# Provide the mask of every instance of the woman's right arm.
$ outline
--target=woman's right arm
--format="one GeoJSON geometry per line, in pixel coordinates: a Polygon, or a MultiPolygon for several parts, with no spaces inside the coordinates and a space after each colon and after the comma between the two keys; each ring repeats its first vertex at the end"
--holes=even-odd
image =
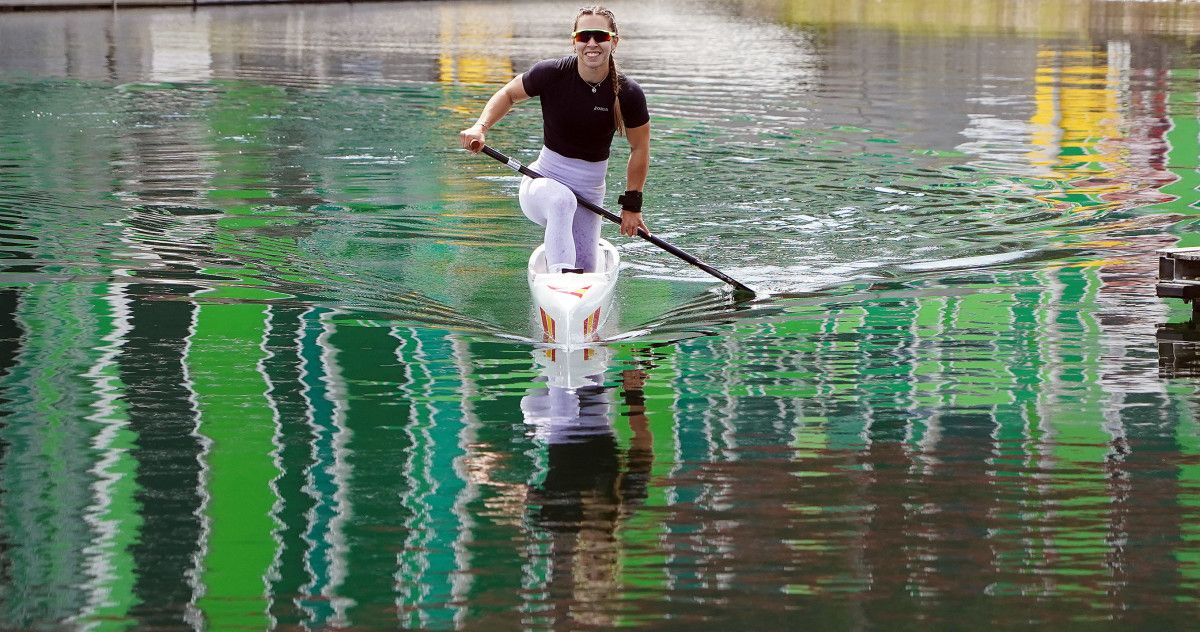
{"type": "Polygon", "coordinates": [[[485,134],[490,129],[506,115],[516,103],[531,98],[524,89],[522,75],[518,75],[499,90],[489,99],[476,123],[459,133],[460,145],[473,153],[479,153],[485,142],[485,134]]]}

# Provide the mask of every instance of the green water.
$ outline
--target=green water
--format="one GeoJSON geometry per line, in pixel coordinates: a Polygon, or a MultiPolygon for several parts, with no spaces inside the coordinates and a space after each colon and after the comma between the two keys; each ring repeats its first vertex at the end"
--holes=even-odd
{"type": "MultiPolygon", "coordinates": [[[[645,220],[656,233],[760,291],[747,302],[671,256],[607,231],[625,260],[608,339],[586,356],[555,353],[537,341],[524,265],[540,234],[515,205],[517,178],[497,162],[456,150],[456,138],[496,87],[539,59],[564,54],[572,9],[556,3],[393,3],[3,14],[0,36],[0,629],[605,629],[617,626],[702,629],[1190,626],[1200,612],[1200,443],[1197,344],[1188,305],[1154,297],[1158,248],[1196,244],[1200,6],[1162,3],[821,1],[614,3],[623,36],[617,58],[649,95],[653,141],[645,220]]],[[[523,104],[489,135],[489,143],[528,163],[541,143],[537,105],[523,104]]],[[[618,139],[609,174],[609,204],[623,187],[626,146],[618,139]]]]}

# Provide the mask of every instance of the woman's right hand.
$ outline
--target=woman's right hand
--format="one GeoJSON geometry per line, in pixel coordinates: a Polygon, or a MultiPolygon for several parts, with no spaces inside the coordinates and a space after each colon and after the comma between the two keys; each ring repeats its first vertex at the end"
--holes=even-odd
{"type": "Polygon", "coordinates": [[[485,135],[483,127],[478,123],[458,133],[461,147],[476,154],[480,152],[485,143],[485,135]]]}

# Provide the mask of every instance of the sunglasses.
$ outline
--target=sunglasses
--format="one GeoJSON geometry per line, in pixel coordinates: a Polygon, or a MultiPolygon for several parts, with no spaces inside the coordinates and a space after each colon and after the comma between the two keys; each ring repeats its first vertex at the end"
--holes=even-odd
{"type": "Polygon", "coordinates": [[[594,39],[597,43],[608,42],[617,34],[610,31],[599,29],[585,29],[573,32],[572,37],[576,43],[587,43],[590,39],[594,39]]]}

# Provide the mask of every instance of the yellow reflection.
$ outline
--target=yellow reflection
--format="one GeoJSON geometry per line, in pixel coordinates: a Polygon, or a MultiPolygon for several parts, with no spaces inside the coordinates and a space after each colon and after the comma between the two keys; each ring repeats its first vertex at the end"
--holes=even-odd
{"type": "Polygon", "coordinates": [[[1117,91],[1108,82],[1107,56],[1103,53],[1090,51],[1044,51],[1039,51],[1035,93],[1036,111],[1031,120],[1034,126],[1033,142],[1042,148],[1031,157],[1034,165],[1052,167],[1077,167],[1081,161],[1089,161],[1096,166],[1090,171],[1105,171],[1104,165],[1118,162],[1118,157],[1110,151],[1106,151],[1100,141],[1117,137],[1119,116],[1117,91]]]}
{"type": "Polygon", "coordinates": [[[1076,34],[1097,30],[1109,33],[1121,33],[1146,29],[1176,34],[1190,34],[1200,31],[1200,6],[1183,3],[1116,3],[1087,0],[975,0],[968,2],[953,0],[747,0],[743,3],[749,10],[791,23],[827,26],[843,23],[894,29],[903,32],[928,32],[950,34],[967,31],[990,32],[1000,31],[1039,35],[1076,34]]]}
{"type": "Polygon", "coordinates": [[[1088,49],[1043,49],[1038,52],[1034,94],[1036,109],[1030,120],[1032,130],[1031,143],[1037,148],[1029,154],[1030,163],[1040,169],[1041,177],[1057,183],[1047,194],[1038,197],[1050,206],[1067,210],[1093,211],[1113,205],[1102,196],[1128,191],[1130,185],[1115,178],[1125,162],[1125,151],[1119,141],[1124,117],[1120,104],[1122,78],[1127,76],[1128,56],[1121,53],[1128,46],[1122,43],[1111,43],[1107,51],[1088,49]]]}
{"type": "Polygon", "coordinates": [[[439,42],[441,46],[439,57],[439,80],[444,83],[505,83],[514,76],[512,58],[495,52],[514,39],[514,22],[510,11],[504,5],[480,5],[464,6],[449,4],[440,8],[439,42]]]}

